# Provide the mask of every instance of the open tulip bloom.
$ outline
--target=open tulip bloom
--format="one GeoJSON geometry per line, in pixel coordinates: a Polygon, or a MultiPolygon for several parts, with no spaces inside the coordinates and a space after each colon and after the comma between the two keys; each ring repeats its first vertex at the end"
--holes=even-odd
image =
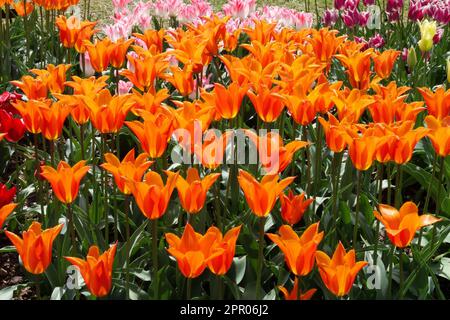
{"type": "Polygon", "coordinates": [[[295,300],[448,299],[450,214],[450,0],[363,0],[305,1],[207,0],[0,0],[0,265],[0,297],[76,300],[91,299],[295,300]]]}

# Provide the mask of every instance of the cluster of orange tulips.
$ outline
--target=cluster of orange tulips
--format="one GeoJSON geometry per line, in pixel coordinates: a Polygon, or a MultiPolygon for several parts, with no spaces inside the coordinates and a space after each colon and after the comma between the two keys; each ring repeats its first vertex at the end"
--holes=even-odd
{"type": "MultiPolygon", "coordinates": [[[[153,270],[151,290],[155,298],[161,298],[161,270],[171,263],[160,251],[159,233],[163,230],[167,253],[177,261],[179,271],[187,279],[186,296],[192,297],[191,279],[200,277],[207,269],[221,281],[233,266],[235,255],[248,255],[238,238],[245,232],[245,242],[258,241],[258,255],[254,254],[256,279],[256,298],[263,298],[267,288],[279,286],[286,299],[311,299],[317,289],[304,290],[316,264],[324,286],[336,297],[349,296],[359,271],[368,264],[362,255],[368,246],[368,230],[376,230],[370,244],[375,256],[385,254],[381,249],[384,229],[391,243],[400,250],[410,245],[418,229],[448,219],[427,214],[431,195],[429,186],[423,216],[413,202],[404,202],[402,186],[405,165],[412,160],[417,143],[429,139],[441,164],[440,170],[435,159],[431,180],[438,171],[443,185],[444,161],[450,153],[450,90],[419,88],[423,101],[411,101],[414,89],[399,85],[390,78],[400,52],[393,50],[380,51],[368,49],[333,30],[325,29],[276,29],[275,24],[254,20],[254,25],[229,32],[226,26],[229,17],[205,19],[204,23],[171,30],[147,30],[131,39],[96,38],[95,23],[62,16],[56,19],[61,45],[70,52],[80,54],[80,66],[68,55],[67,64],[49,65],[44,69],[33,69],[19,80],[10,82],[27,97],[12,103],[32,137],[36,166],[36,200],[42,208],[37,218],[24,220],[23,225],[31,225],[21,236],[5,231],[20,256],[25,269],[32,274],[43,274],[52,262],[53,244],[62,232],[63,224],[51,225],[60,218],[61,207],[52,211],[48,182],[56,199],[66,206],[67,235],[71,240],[70,250],[58,250],[68,262],[78,267],[91,294],[97,297],[108,296],[116,282],[113,268],[116,252],[122,250],[119,267],[124,269],[126,298],[130,290],[130,259],[138,249],[131,247],[138,238],[131,237],[131,230],[144,222],[132,214],[136,206],[151,225],[151,264],[144,266],[153,270]],[[230,132],[210,135],[210,128],[225,130],[243,128],[249,144],[256,145],[259,165],[225,165],[224,154],[234,136],[230,132]],[[282,251],[287,268],[294,277],[292,289],[278,278],[262,278],[274,247],[265,245],[265,235],[282,251]],[[349,202],[344,195],[344,173],[350,165],[350,176],[356,171],[356,196],[349,202]],[[169,162],[171,154],[177,147],[200,160],[193,164],[169,162]],[[343,202],[350,207],[354,198],[356,203],[352,220],[352,238],[342,220],[343,202]],[[361,211],[363,198],[371,200],[370,208],[379,208],[363,221],[361,211]],[[377,172],[375,188],[363,188],[363,180],[371,180],[374,167],[377,172]],[[83,238],[89,228],[104,228],[104,236],[95,230],[93,239],[83,238]],[[393,168],[396,174],[394,202],[391,198],[393,168]],[[198,131],[206,136],[199,142],[193,138],[198,131]],[[103,221],[89,213],[98,209],[103,221]],[[78,258],[89,245],[86,260],[78,258]],[[113,246],[109,240],[111,224],[114,235],[113,246]],[[276,225],[279,234],[266,232],[276,225]],[[101,236],[104,242],[87,243],[101,236]],[[379,221],[375,226],[369,221],[375,217],[379,221]],[[90,227],[79,226],[85,219],[90,227]],[[331,178],[331,188],[323,177],[331,178]],[[331,257],[325,252],[336,248],[331,257]],[[259,224],[254,233],[253,224],[256,220],[259,224]],[[251,128],[270,130],[256,132],[251,128]]],[[[18,204],[11,201],[0,206],[0,226],[18,210],[18,204]]],[[[64,8],[75,1],[33,1],[39,5],[53,9],[64,8]]],[[[435,200],[436,214],[449,211],[441,204],[446,196],[438,185],[435,200]]],[[[400,290],[407,291],[401,274],[400,290]]]]}

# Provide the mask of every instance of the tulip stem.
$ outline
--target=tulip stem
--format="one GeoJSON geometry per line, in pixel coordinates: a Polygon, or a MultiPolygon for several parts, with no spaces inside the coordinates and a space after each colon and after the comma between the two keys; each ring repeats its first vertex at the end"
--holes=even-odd
{"type": "Polygon", "coordinates": [[[190,300],[191,298],[192,280],[191,278],[187,278],[186,291],[186,296],[187,300],[190,300]]]}
{"type": "Polygon", "coordinates": [[[257,270],[256,291],[256,299],[259,300],[262,298],[261,295],[261,279],[263,266],[263,262],[264,256],[263,258],[264,237],[264,229],[266,217],[262,217],[260,218],[259,219],[259,246],[258,259],[257,270]]]}
{"type": "Polygon", "coordinates": [[[73,215],[73,209],[71,203],[67,204],[68,214],[69,224],[68,222],[69,232],[72,244],[72,249],[71,253],[74,257],[75,256],[77,251],[76,248],[75,230],[74,226],[73,215]]]}
{"type": "Polygon", "coordinates": [[[403,257],[403,253],[402,249],[399,249],[399,298],[402,299],[403,297],[403,293],[404,275],[403,257]]]}
{"type": "MultiPolygon", "coordinates": [[[[435,155],[433,163],[433,164],[431,177],[428,185],[427,192],[424,205],[423,213],[426,214],[427,214],[429,203],[431,191],[431,187],[433,183],[433,180],[435,176],[436,168],[437,164],[438,156],[436,153],[435,155]]],[[[418,240],[418,244],[419,248],[421,247],[421,243],[423,234],[423,228],[421,228],[419,234],[418,240]]]]}
{"type": "MultiPolygon", "coordinates": [[[[322,156],[321,158],[322,140],[322,127],[319,123],[318,118],[316,118],[316,123],[317,127],[316,132],[316,139],[315,160],[315,166],[314,187],[314,196],[316,197],[318,196],[320,191],[321,172],[322,156]]],[[[313,206],[313,216],[316,210],[316,201],[314,201],[313,206]]]]}
{"type": "Polygon", "coordinates": [[[85,133],[85,131],[84,133],[85,128],[84,124],[81,124],[80,127],[80,138],[81,152],[82,160],[85,160],[85,148],[84,144],[85,136],[84,138],[85,133]]]}
{"type": "Polygon", "coordinates": [[[158,224],[157,226],[158,221],[157,219],[153,219],[151,224],[152,242],[152,259],[154,275],[153,276],[154,285],[155,299],[158,299],[159,294],[158,290],[159,285],[158,280],[158,241],[157,236],[158,228],[157,230],[158,224]]]}
{"type": "Polygon", "coordinates": [[[224,298],[224,285],[223,276],[218,275],[217,277],[218,293],[218,300],[223,300],[224,298]]]}
{"type": "Polygon", "coordinates": [[[393,258],[395,250],[395,246],[393,245],[392,245],[390,253],[389,269],[388,278],[388,291],[387,291],[389,296],[387,297],[392,298],[392,289],[393,271],[393,258]]]}
{"type": "Polygon", "coordinates": [[[130,200],[130,196],[126,194],[125,199],[125,219],[126,217],[125,225],[126,231],[125,229],[126,235],[126,265],[125,269],[126,277],[126,281],[125,285],[126,291],[126,299],[129,299],[129,271],[130,251],[130,231],[129,214],[130,200]]]}
{"type": "MultiPolygon", "coordinates": [[[[384,165],[380,163],[378,167],[379,191],[378,189],[378,203],[379,205],[382,201],[382,196],[383,186],[382,188],[383,181],[384,165]]],[[[376,229],[375,236],[374,257],[374,263],[376,266],[377,262],[378,254],[379,234],[380,226],[380,222],[377,218],[376,221],[376,229]]]]}
{"type": "MultiPolygon", "coordinates": [[[[109,243],[109,225],[108,208],[107,187],[107,179],[106,175],[103,170],[101,172],[103,183],[104,208],[104,213],[105,233],[105,241],[108,245],[109,243]]],[[[101,133],[101,146],[103,158],[106,153],[106,134],[101,133]]]]}
{"type": "Polygon", "coordinates": [[[387,168],[387,176],[388,182],[387,199],[387,204],[391,205],[391,191],[392,187],[391,178],[391,167],[390,163],[388,163],[386,164],[387,168]]]}
{"type": "Polygon", "coordinates": [[[353,234],[353,248],[356,250],[357,237],[358,233],[359,217],[360,197],[361,189],[362,171],[358,170],[357,173],[357,189],[355,213],[355,222],[353,234]]]}
{"type": "Polygon", "coordinates": [[[301,277],[300,275],[296,275],[297,283],[297,289],[296,296],[296,300],[300,300],[301,294],[301,290],[300,281],[301,277]]]}
{"type": "Polygon", "coordinates": [[[332,178],[331,176],[333,186],[332,205],[332,213],[334,221],[334,227],[336,238],[336,244],[338,241],[337,231],[338,221],[338,212],[337,208],[338,198],[338,191],[340,179],[340,171],[342,159],[343,154],[340,152],[334,154],[332,165],[332,178]]]}
{"type": "MultiPolygon", "coordinates": [[[[436,202],[436,208],[435,215],[437,216],[439,215],[441,203],[440,204],[441,198],[441,191],[443,183],[444,173],[444,157],[440,157],[439,171],[439,175],[438,192],[436,202]]],[[[434,247],[435,238],[436,234],[436,224],[433,224],[432,231],[431,243],[431,247],[434,247]]]]}
{"type": "Polygon", "coordinates": [[[36,188],[36,200],[40,203],[40,207],[39,220],[43,222],[44,214],[44,210],[42,202],[42,186],[40,174],[40,163],[38,151],[39,151],[38,141],[38,137],[35,133],[33,137],[34,139],[35,154],[36,166],[37,185],[36,188]]]}
{"type": "Polygon", "coordinates": [[[398,209],[400,207],[401,197],[402,179],[402,169],[401,164],[397,164],[396,184],[395,186],[396,190],[395,197],[395,207],[398,209]]]}

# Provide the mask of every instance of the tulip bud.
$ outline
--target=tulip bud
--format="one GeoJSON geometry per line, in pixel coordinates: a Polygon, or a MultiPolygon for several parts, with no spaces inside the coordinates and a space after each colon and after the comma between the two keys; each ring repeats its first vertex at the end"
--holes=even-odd
{"type": "Polygon", "coordinates": [[[421,34],[421,38],[418,43],[419,47],[422,52],[427,52],[431,50],[433,46],[433,39],[437,32],[437,25],[435,21],[422,20],[424,21],[420,22],[419,23],[420,32],[421,34]]]}
{"type": "Polygon", "coordinates": [[[415,47],[411,47],[408,51],[407,60],[407,64],[411,71],[412,71],[417,63],[417,57],[416,52],[414,48],[415,47]]]}
{"type": "Polygon", "coordinates": [[[447,80],[449,84],[450,82],[450,57],[448,57],[446,62],[447,80]]]}

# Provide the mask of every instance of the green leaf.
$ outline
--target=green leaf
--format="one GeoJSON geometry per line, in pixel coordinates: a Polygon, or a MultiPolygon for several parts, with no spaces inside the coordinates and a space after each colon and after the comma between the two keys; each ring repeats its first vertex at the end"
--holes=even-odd
{"type": "Polygon", "coordinates": [[[340,201],[339,204],[339,208],[340,214],[344,223],[346,224],[350,224],[351,222],[351,212],[349,207],[346,201],[340,201]]]}

